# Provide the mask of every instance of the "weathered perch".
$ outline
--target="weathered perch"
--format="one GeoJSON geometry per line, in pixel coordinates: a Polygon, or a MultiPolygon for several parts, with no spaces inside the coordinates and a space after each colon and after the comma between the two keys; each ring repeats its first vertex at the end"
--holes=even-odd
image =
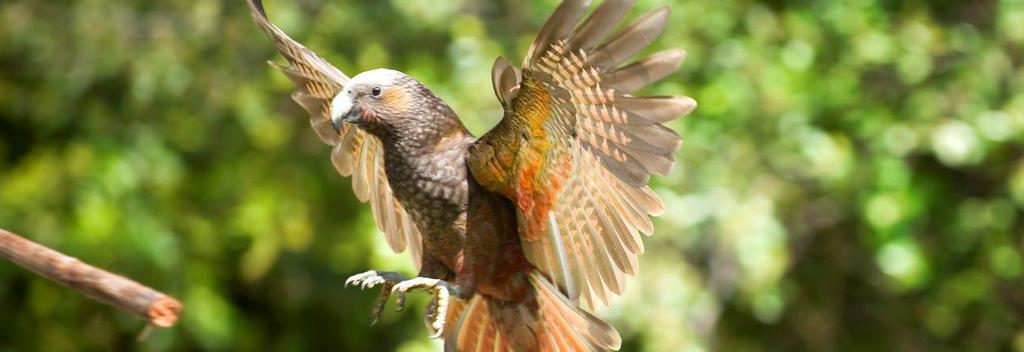
{"type": "Polygon", "coordinates": [[[160,327],[170,327],[175,324],[182,307],[179,301],[174,298],[126,278],[95,267],[4,230],[0,228],[0,256],[9,260],[20,266],[99,301],[140,316],[149,321],[152,325],[160,327]]]}

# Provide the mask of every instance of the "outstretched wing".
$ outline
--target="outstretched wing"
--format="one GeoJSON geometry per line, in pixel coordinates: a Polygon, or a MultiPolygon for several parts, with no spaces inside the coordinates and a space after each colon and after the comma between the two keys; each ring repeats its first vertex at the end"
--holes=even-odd
{"type": "Polygon", "coordinates": [[[383,163],[383,148],[377,138],[353,126],[345,124],[339,133],[334,130],[330,120],[330,100],[338,94],[349,78],[310,50],[292,39],[267,19],[261,0],[249,0],[248,4],[255,22],[271,35],[277,49],[288,61],[288,65],[270,64],[284,73],[296,84],[297,88],[291,97],[310,114],[310,122],[320,139],[333,147],[331,159],[338,172],[343,176],[352,176],[353,190],[360,201],[370,203],[374,218],[381,231],[385,233],[389,245],[396,252],[402,252],[408,247],[415,265],[419,268],[422,248],[420,236],[409,215],[394,197],[387,180],[383,163]]]}
{"type": "Polygon", "coordinates": [[[629,94],[676,71],[686,54],[680,49],[662,51],[625,67],[621,64],[654,41],[664,30],[669,12],[667,7],[650,12],[605,41],[606,36],[632,6],[632,0],[606,0],[580,25],[590,1],[564,0],[537,36],[520,71],[499,57],[491,73],[496,93],[505,110],[502,121],[475,145],[469,162],[475,178],[484,187],[507,196],[518,206],[522,245],[530,261],[554,280],[570,298],[582,297],[589,302],[607,303],[612,296],[624,292],[624,275],[637,273],[637,257],[644,250],[640,234],[651,235],[653,227],[649,216],[664,212],[663,203],[646,184],[651,174],[668,174],[674,165],[673,153],[681,146],[680,136],[662,124],[693,111],[697,103],[689,97],[639,97],[629,94]]]}

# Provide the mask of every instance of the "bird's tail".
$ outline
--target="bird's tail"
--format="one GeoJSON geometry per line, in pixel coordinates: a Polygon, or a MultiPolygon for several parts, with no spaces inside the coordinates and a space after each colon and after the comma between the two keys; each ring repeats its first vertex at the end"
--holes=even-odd
{"type": "Polygon", "coordinates": [[[507,302],[481,295],[474,296],[465,307],[461,317],[454,325],[449,325],[445,346],[446,351],[474,352],[479,351],[600,351],[617,350],[622,343],[618,333],[612,326],[583,310],[569,300],[542,275],[535,271],[528,276],[532,295],[526,302],[507,302]]]}

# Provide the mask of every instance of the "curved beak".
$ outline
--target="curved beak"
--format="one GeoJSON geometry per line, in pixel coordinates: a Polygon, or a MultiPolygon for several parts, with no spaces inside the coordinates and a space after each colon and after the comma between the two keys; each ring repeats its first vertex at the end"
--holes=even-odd
{"type": "Polygon", "coordinates": [[[345,89],[332,100],[330,107],[330,114],[331,122],[335,130],[340,133],[341,125],[346,122],[349,123],[357,124],[359,119],[360,114],[356,111],[352,97],[345,89]]]}

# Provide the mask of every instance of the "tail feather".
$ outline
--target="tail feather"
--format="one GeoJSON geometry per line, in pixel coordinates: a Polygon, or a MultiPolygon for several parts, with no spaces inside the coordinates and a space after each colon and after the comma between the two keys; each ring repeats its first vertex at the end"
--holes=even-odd
{"type": "Polygon", "coordinates": [[[460,317],[455,325],[451,325],[448,329],[445,344],[445,352],[451,352],[462,351],[466,352],[487,351],[510,351],[499,333],[498,333],[482,296],[477,295],[470,300],[465,309],[464,314],[460,317]]]}
{"type": "Polygon", "coordinates": [[[479,295],[470,300],[458,322],[450,326],[445,345],[445,351],[475,352],[480,351],[598,351],[617,350],[621,344],[621,339],[617,331],[610,325],[576,306],[540,273],[534,271],[529,277],[533,292],[532,302],[506,302],[479,295]]]}
{"type": "Polygon", "coordinates": [[[598,349],[611,350],[617,350],[621,344],[621,338],[616,330],[612,326],[582,309],[572,302],[544,277],[535,273],[530,276],[531,282],[535,288],[542,318],[551,326],[555,326],[565,332],[565,336],[582,338],[582,341],[598,349]]]}

